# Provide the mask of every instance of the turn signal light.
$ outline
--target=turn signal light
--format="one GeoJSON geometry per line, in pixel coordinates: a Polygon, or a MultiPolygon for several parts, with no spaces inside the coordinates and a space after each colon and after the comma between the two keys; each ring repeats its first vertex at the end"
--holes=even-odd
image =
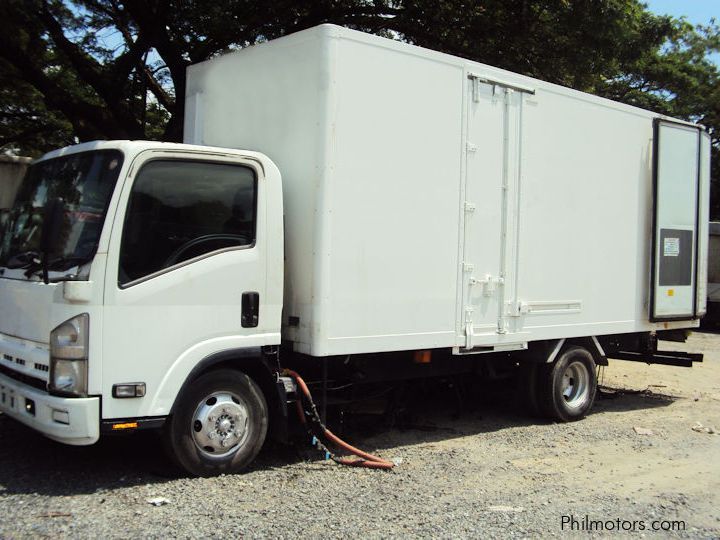
{"type": "Polygon", "coordinates": [[[112,426],[112,430],[117,430],[134,429],[138,428],[138,423],[136,422],[128,422],[124,423],[120,423],[114,424],[112,426]]]}
{"type": "Polygon", "coordinates": [[[112,390],[112,396],[116,398],[127,398],[144,397],[146,393],[146,387],[145,383],[122,383],[113,385],[112,390]]]}

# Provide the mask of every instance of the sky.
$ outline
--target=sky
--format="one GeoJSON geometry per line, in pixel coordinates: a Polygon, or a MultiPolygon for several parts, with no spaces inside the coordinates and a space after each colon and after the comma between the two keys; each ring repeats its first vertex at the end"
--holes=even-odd
{"type": "MultiPolygon", "coordinates": [[[[647,4],[650,11],[660,15],[668,14],[677,17],[685,16],[688,21],[693,24],[708,24],[713,17],[716,23],[720,24],[720,0],[642,0],[647,4]]],[[[710,58],[718,65],[720,65],[720,53],[714,53],[710,58]]]]}
{"type": "Polygon", "coordinates": [[[720,0],[643,0],[648,6],[650,11],[660,14],[669,14],[677,17],[686,16],[689,22],[696,24],[707,24],[711,18],[715,18],[716,22],[720,22],[720,0]]]}

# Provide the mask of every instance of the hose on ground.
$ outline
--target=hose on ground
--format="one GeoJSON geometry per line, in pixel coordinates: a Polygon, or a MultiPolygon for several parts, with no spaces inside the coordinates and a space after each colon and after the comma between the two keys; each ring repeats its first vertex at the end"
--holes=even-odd
{"type": "Polygon", "coordinates": [[[392,462],[365,452],[345,442],[329,430],[323,423],[309,389],[307,385],[297,372],[285,368],[284,373],[294,379],[302,395],[305,399],[309,407],[310,411],[305,411],[299,397],[295,404],[301,423],[308,427],[308,431],[312,434],[306,418],[308,415],[318,428],[319,434],[336,446],[360,458],[354,459],[339,457],[330,452],[317,435],[313,434],[317,440],[319,448],[327,453],[333,461],[343,465],[388,470],[396,465],[392,462]]]}

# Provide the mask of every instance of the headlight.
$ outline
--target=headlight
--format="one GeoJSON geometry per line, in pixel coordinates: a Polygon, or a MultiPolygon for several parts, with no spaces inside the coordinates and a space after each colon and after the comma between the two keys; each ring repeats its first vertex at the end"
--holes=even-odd
{"type": "Polygon", "coordinates": [[[87,396],[88,385],[87,380],[89,314],[82,314],[64,322],[53,330],[50,335],[50,364],[48,390],[52,393],[63,395],[82,397],[87,396]]]}

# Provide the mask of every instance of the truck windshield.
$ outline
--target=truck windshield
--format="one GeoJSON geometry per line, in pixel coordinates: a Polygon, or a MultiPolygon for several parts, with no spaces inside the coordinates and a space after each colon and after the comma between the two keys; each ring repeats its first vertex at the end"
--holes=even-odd
{"type": "Polygon", "coordinates": [[[49,269],[57,271],[64,271],[88,262],[95,254],[105,215],[122,163],[122,152],[115,150],[98,150],[73,154],[42,161],[31,165],[20,187],[13,207],[3,220],[4,224],[0,230],[0,265],[9,268],[26,268],[30,271],[38,266],[41,259],[41,241],[46,213],[46,207],[50,202],[58,199],[62,201],[62,218],[56,222],[61,223],[61,230],[55,231],[52,236],[58,239],[52,250],[52,256],[49,260],[49,269]]]}

